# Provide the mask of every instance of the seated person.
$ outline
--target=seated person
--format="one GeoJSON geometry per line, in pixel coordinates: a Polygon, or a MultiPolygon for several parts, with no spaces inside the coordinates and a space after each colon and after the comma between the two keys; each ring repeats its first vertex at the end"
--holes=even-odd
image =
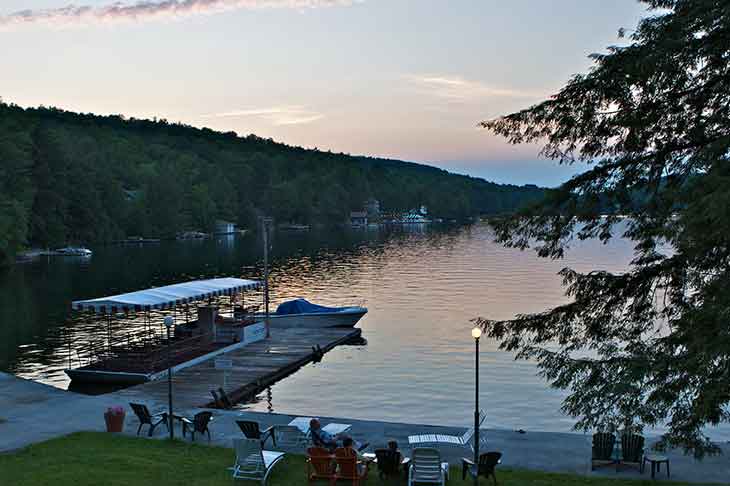
{"type": "Polygon", "coordinates": [[[357,466],[358,468],[358,472],[360,475],[364,474],[365,470],[368,466],[364,463],[368,461],[359,453],[365,447],[361,447],[357,449],[354,448],[354,440],[350,437],[344,437],[342,440],[342,448],[346,449],[350,449],[354,451],[356,458],[357,456],[358,462],[357,466]]]}
{"type": "Polygon", "coordinates": [[[410,459],[406,457],[404,457],[398,447],[398,443],[394,440],[390,440],[388,443],[388,449],[394,452],[396,456],[397,463],[409,467],[410,459]]]}
{"type": "MultiPolygon", "coordinates": [[[[310,422],[310,431],[313,442],[315,446],[327,448],[333,450],[343,445],[344,440],[349,439],[352,443],[352,439],[347,435],[343,433],[333,435],[322,429],[320,421],[314,417],[310,422]]],[[[356,443],[357,451],[361,451],[367,447],[368,447],[369,443],[359,444],[361,443],[356,443]]]]}
{"type": "Polygon", "coordinates": [[[387,445],[387,449],[379,449],[375,451],[377,459],[377,463],[381,479],[388,477],[397,477],[401,471],[401,465],[406,463],[399,450],[397,442],[393,440],[390,440],[387,445]]]}
{"type": "Polygon", "coordinates": [[[394,440],[390,440],[388,443],[388,449],[396,453],[400,456],[400,452],[398,448],[398,443],[394,440]]]}

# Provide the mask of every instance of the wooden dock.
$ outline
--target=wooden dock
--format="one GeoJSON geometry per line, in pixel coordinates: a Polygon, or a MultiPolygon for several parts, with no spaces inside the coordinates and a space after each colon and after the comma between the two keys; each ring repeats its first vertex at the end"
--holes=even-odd
{"type": "MultiPolygon", "coordinates": [[[[360,338],[361,330],[357,328],[340,328],[306,329],[297,328],[281,329],[271,329],[271,337],[225,354],[232,363],[231,369],[218,369],[215,365],[215,358],[176,372],[173,376],[173,396],[176,409],[184,409],[213,406],[213,398],[210,392],[222,387],[232,401],[241,401],[253,396],[257,393],[317,358],[313,348],[318,346],[326,353],[336,346],[360,338]]],[[[168,394],[168,384],[165,378],[124,389],[114,393],[121,401],[132,401],[166,403],[168,394]]]]}

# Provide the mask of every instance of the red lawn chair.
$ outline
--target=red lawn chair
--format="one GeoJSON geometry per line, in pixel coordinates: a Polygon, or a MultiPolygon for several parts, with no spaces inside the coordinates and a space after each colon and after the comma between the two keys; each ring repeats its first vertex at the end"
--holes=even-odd
{"type": "Polygon", "coordinates": [[[334,483],[335,479],[335,457],[327,449],[320,447],[311,447],[307,449],[307,456],[306,460],[307,468],[307,476],[309,483],[319,480],[325,480],[334,483]]]}
{"type": "Polygon", "coordinates": [[[335,460],[337,464],[337,469],[333,483],[339,480],[345,480],[352,481],[353,486],[359,486],[361,480],[366,479],[368,474],[369,462],[360,461],[355,450],[351,448],[339,448],[335,450],[335,460]]]}

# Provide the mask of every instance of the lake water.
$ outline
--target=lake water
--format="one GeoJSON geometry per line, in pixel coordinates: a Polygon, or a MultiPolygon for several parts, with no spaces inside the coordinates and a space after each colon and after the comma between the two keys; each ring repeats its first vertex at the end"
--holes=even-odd
{"type": "MultiPolygon", "coordinates": [[[[631,244],[618,239],[606,246],[596,242],[577,242],[563,261],[538,259],[532,251],[521,252],[496,245],[486,224],[467,227],[393,232],[277,233],[273,244],[271,283],[273,303],[300,296],[325,305],[364,301],[370,312],[359,322],[368,345],[339,347],[327,354],[321,363],[308,365],[241,407],[254,410],[465,426],[473,417],[474,342],[470,335],[472,317],[510,318],[517,313],[538,312],[565,301],[557,272],[566,265],[580,270],[601,269],[621,271],[631,258],[631,244]]],[[[194,279],[218,276],[260,277],[261,245],[255,236],[188,242],[167,242],[143,246],[109,246],[95,248],[92,259],[47,259],[15,266],[0,276],[0,369],[64,388],[69,384],[62,370],[66,363],[65,336],[87,333],[87,323],[69,318],[69,304],[72,299],[89,298],[194,279]]],[[[569,432],[574,422],[559,411],[564,392],[552,389],[537,375],[534,363],[513,360],[513,355],[498,350],[495,342],[482,338],[480,358],[480,404],[488,412],[487,427],[569,432]]],[[[725,427],[711,431],[713,439],[730,439],[725,427]]]]}

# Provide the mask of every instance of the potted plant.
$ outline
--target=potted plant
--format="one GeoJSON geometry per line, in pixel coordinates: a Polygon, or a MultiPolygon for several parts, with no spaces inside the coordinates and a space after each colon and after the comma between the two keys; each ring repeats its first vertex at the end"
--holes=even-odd
{"type": "Polygon", "coordinates": [[[124,424],[125,412],[124,408],[121,406],[114,406],[108,408],[104,414],[106,424],[107,432],[122,432],[124,424]]]}

